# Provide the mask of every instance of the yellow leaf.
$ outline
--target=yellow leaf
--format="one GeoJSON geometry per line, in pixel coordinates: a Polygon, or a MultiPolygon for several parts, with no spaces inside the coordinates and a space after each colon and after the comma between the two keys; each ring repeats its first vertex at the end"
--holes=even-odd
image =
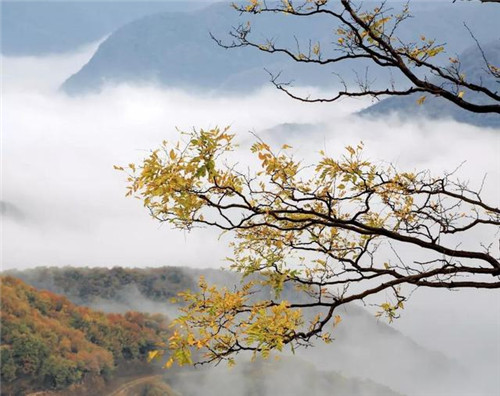
{"type": "Polygon", "coordinates": [[[153,360],[158,354],[159,352],[158,350],[148,351],[148,356],[147,360],[149,361],[153,360]]]}
{"type": "Polygon", "coordinates": [[[465,93],[464,91],[459,91],[458,96],[459,98],[463,98],[463,97],[465,93]]]}
{"type": "Polygon", "coordinates": [[[425,101],[427,97],[425,96],[420,97],[417,101],[417,104],[420,105],[422,105],[425,101]]]}
{"type": "Polygon", "coordinates": [[[334,318],[334,327],[335,327],[339,324],[341,323],[342,319],[340,315],[336,315],[334,318]]]}
{"type": "Polygon", "coordinates": [[[172,367],[173,363],[174,362],[172,358],[169,358],[171,359],[167,359],[169,360],[165,363],[164,368],[168,369],[172,367]]]}

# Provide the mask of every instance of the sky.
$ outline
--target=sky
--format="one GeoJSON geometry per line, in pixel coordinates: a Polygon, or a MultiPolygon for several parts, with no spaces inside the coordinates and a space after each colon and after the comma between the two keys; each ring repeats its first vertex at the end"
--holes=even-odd
{"type": "MultiPolygon", "coordinates": [[[[394,117],[376,121],[362,120],[349,114],[368,105],[367,101],[343,102],[336,105],[309,105],[293,101],[270,87],[244,97],[199,96],[152,86],[121,85],[81,97],[69,97],[58,90],[59,85],[90,58],[99,43],[94,43],[69,54],[41,57],[2,57],[2,197],[4,212],[2,227],[2,269],[27,268],[38,266],[152,266],[173,265],[220,268],[229,252],[214,230],[200,230],[187,234],[153,222],[139,201],[125,197],[126,183],[122,174],[114,170],[113,166],[137,162],[164,140],[174,141],[180,138],[176,128],[183,130],[230,125],[242,147],[237,156],[242,164],[254,164],[247,150],[253,139],[251,131],[274,145],[291,144],[295,157],[313,161],[321,149],[331,154],[341,152],[346,145],[365,142],[366,156],[377,163],[391,162],[404,169],[430,169],[436,173],[454,169],[465,160],[457,175],[477,187],[486,173],[485,198],[495,204],[499,204],[500,159],[500,131],[483,129],[450,121],[406,121],[394,117]],[[282,123],[317,124],[307,136],[303,129],[290,135],[275,132],[282,123]]],[[[418,291],[403,316],[394,326],[425,346],[443,351],[462,361],[484,362],[484,382],[495,387],[495,370],[500,366],[500,303],[498,293],[483,291],[450,292],[434,291],[418,291]]]]}

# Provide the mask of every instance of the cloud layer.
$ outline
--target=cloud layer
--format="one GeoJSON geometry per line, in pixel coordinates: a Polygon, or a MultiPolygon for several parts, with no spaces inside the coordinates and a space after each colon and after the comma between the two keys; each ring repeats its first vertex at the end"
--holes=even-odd
{"type": "MultiPolygon", "coordinates": [[[[43,265],[114,266],[140,266],[181,265],[193,267],[220,267],[228,251],[212,229],[186,234],[155,223],[137,200],[124,198],[125,186],[123,175],[113,170],[113,165],[138,161],[163,140],[178,140],[177,128],[184,130],[231,125],[244,150],[253,138],[249,130],[276,145],[287,143],[294,147],[296,157],[313,160],[320,148],[332,154],[341,152],[346,145],[364,141],[367,155],[371,160],[396,163],[400,168],[415,169],[429,168],[435,173],[452,170],[465,161],[458,175],[478,187],[484,174],[488,174],[485,193],[491,202],[498,204],[500,172],[500,131],[482,129],[449,121],[411,123],[395,118],[373,121],[360,119],[348,114],[365,106],[368,102],[344,102],[337,105],[308,105],[291,100],[270,88],[246,97],[193,96],[179,91],[160,90],[152,86],[118,86],[94,95],[71,98],[57,91],[57,86],[89,59],[95,45],[72,55],[40,58],[3,58],[3,108],[2,129],[3,249],[2,268],[25,268],[43,265]],[[313,125],[299,127],[292,133],[284,134],[280,126],[285,123],[313,125]]],[[[491,376],[499,366],[500,301],[497,294],[482,292],[447,293],[426,291],[417,293],[403,318],[395,325],[425,345],[442,350],[455,357],[484,363],[484,386],[499,386],[491,376]]],[[[242,164],[253,163],[246,150],[237,154],[242,164]]]]}

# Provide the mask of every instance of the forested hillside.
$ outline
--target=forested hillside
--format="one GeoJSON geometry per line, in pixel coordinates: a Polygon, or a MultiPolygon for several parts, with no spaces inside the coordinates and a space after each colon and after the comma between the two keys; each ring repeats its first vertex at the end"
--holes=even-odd
{"type": "Polygon", "coordinates": [[[159,314],[152,315],[143,313],[131,312],[124,314],[106,314],[75,305],[66,298],[48,291],[40,291],[29,286],[20,280],[9,276],[0,277],[2,298],[1,320],[2,324],[1,343],[1,362],[2,394],[23,394],[28,391],[40,389],[61,389],[97,376],[106,379],[111,378],[118,367],[129,362],[145,362],[148,353],[158,343],[168,339],[168,329],[166,317],[159,314]]]}
{"type": "MultiPolygon", "coordinates": [[[[25,395],[38,390],[59,390],[64,393],[48,393],[53,395],[88,394],[89,390],[103,392],[106,383],[117,375],[123,377],[113,385],[127,390],[128,394],[157,395],[171,388],[157,375],[151,376],[154,369],[150,363],[149,371],[144,363],[147,353],[158,342],[164,341],[168,335],[166,319],[163,315],[132,312],[124,314],[106,314],[73,304],[67,298],[45,290],[38,290],[11,276],[2,276],[2,336],[1,357],[2,395],[25,395]]],[[[234,382],[231,387],[221,388],[221,373],[212,369],[194,370],[188,368],[167,373],[167,382],[176,390],[166,394],[198,395],[201,387],[207,395],[224,395],[245,394],[259,396],[276,394],[280,388],[289,395],[303,395],[304,386],[313,386],[317,395],[399,395],[391,389],[372,381],[346,377],[332,371],[319,371],[308,361],[289,357],[280,362],[262,361],[256,363],[242,362],[231,377],[234,382]],[[285,375],[294,368],[298,373],[305,370],[310,378],[303,386],[293,385],[285,375]]],[[[123,285],[142,287],[151,298],[159,300],[181,287],[191,284],[189,280],[202,273],[212,281],[229,283],[236,280],[232,274],[212,270],[202,271],[194,270],[183,273],[177,268],[164,267],[156,269],[114,269],[41,268],[19,273],[35,282],[58,289],[62,288],[92,302],[100,294],[110,297],[118,296],[123,285]],[[146,285],[155,285],[155,280],[163,280],[147,292],[146,285]],[[95,286],[86,291],[90,284],[95,286]]]]}
{"type": "Polygon", "coordinates": [[[112,300],[116,302],[122,302],[130,296],[131,288],[136,289],[141,297],[160,302],[167,302],[169,298],[175,297],[181,291],[196,288],[196,281],[183,270],[177,267],[167,267],[140,269],[116,267],[110,269],[106,268],[39,267],[28,271],[8,271],[12,275],[20,278],[36,288],[48,289],[56,293],[63,294],[75,303],[80,304],[91,305],[102,300],[112,300]]]}
{"type": "MultiPolygon", "coordinates": [[[[352,305],[342,313],[342,323],[335,332],[335,343],[301,351],[301,357],[316,365],[320,361],[324,370],[343,373],[347,378],[367,378],[403,392],[418,386],[426,391],[446,387],[455,372],[461,372],[463,379],[467,380],[467,373],[461,365],[437,352],[425,349],[382,321],[377,321],[375,317],[362,308],[352,305]],[[420,378],[428,378],[427,384],[421,384],[420,378]],[[373,363],[374,356],[384,364],[373,363]],[[411,363],[406,357],[412,356],[411,363]]],[[[38,288],[45,288],[65,295],[74,302],[109,311],[125,312],[130,309],[148,312],[163,312],[172,316],[177,314],[177,306],[170,301],[169,297],[175,296],[177,292],[188,288],[192,290],[196,290],[198,277],[203,276],[209,284],[216,284],[231,289],[240,282],[238,275],[228,271],[172,267],[150,268],[110,268],[41,267],[22,271],[8,271],[13,275],[38,288]]],[[[285,287],[281,296],[290,301],[300,298],[292,287],[285,287]]],[[[186,395],[195,394],[189,390],[190,379],[178,386],[186,395]]],[[[207,380],[213,383],[211,374],[207,374],[207,380]]],[[[270,378],[277,380],[278,377],[270,374],[270,378]]],[[[251,380],[247,387],[253,387],[251,380]]]]}

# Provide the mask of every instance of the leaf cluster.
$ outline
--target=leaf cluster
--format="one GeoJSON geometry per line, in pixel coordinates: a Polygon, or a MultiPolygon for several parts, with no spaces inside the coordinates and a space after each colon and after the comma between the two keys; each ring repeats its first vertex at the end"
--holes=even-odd
{"type": "Polygon", "coordinates": [[[332,339],[326,328],[327,323],[339,324],[334,311],[342,305],[385,292],[386,300],[379,304],[379,313],[392,321],[403,307],[406,299],[402,286],[445,288],[500,288],[500,263],[491,250],[491,245],[480,244],[467,250],[456,245],[455,238],[466,237],[477,229],[484,229],[494,235],[500,227],[500,210],[482,201],[479,192],[470,189],[467,184],[454,179],[451,173],[436,178],[426,171],[399,171],[392,165],[374,164],[363,157],[363,143],[345,149],[345,154],[336,159],[321,151],[319,160],[312,165],[295,160],[288,145],[276,151],[260,139],[250,148],[260,166],[258,170],[244,173],[228,162],[227,154],[234,149],[233,135],[216,128],[209,131],[192,132],[184,144],[166,145],[154,152],[139,166],[131,167],[129,192],[142,200],[154,218],[188,230],[195,226],[208,226],[232,233],[234,239],[231,243],[233,254],[229,259],[231,269],[241,273],[247,281],[237,290],[218,289],[201,282],[199,292],[180,294],[186,305],[169,345],[173,352],[169,363],[192,363],[191,348],[202,349],[201,361],[208,362],[233,359],[232,355],[241,351],[253,351],[267,357],[272,350],[280,351],[285,344],[293,348],[308,344],[312,338],[332,339]],[[293,284],[307,298],[302,301],[286,301],[279,298],[286,283],[293,284]],[[265,287],[273,291],[270,299],[251,298],[265,287]],[[397,251],[410,248],[416,252],[409,259],[397,251]],[[320,309],[320,314],[311,319],[303,310],[320,309]]]}

